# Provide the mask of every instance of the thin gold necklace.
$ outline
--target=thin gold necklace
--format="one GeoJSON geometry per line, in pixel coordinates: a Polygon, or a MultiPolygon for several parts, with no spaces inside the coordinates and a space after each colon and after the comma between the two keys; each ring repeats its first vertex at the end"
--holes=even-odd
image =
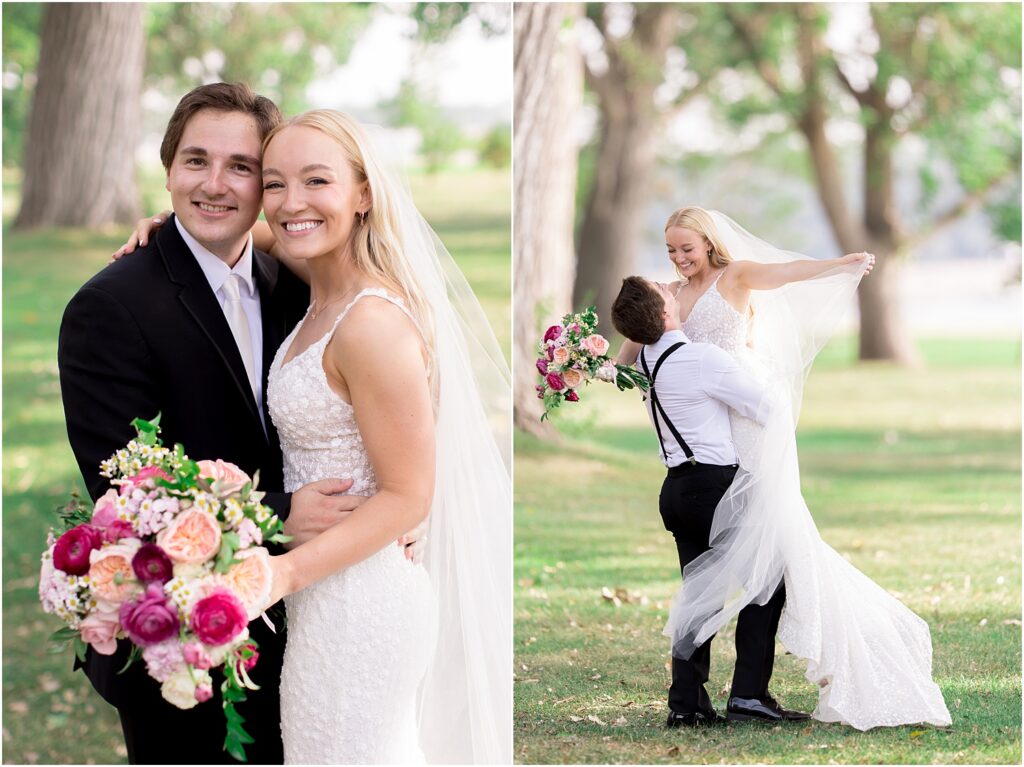
{"type": "Polygon", "coordinates": [[[314,300],[311,306],[311,319],[316,320],[319,314],[321,314],[324,309],[332,304],[336,303],[349,295],[352,291],[350,289],[336,298],[323,304],[318,310],[316,307],[316,301],[314,300]]]}

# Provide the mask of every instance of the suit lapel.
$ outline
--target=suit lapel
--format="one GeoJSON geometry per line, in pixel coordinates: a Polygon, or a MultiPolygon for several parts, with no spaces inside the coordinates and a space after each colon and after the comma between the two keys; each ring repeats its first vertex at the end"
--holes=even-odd
{"type": "Polygon", "coordinates": [[[244,366],[233,335],[218,301],[198,263],[179,233],[172,217],[158,232],[156,242],[171,281],[180,287],[178,299],[205,334],[216,351],[249,410],[259,432],[263,433],[255,401],[244,366]]]}

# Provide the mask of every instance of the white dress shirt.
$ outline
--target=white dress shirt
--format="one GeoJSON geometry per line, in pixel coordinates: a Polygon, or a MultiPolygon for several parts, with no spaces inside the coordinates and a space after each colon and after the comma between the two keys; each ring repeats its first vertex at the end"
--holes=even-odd
{"type": "Polygon", "coordinates": [[[196,259],[217,299],[223,311],[227,298],[222,287],[229,274],[234,273],[241,277],[243,287],[240,291],[241,303],[248,322],[252,344],[252,357],[256,374],[256,389],[254,394],[261,421],[265,431],[266,425],[263,410],[262,376],[263,366],[262,346],[263,342],[260,297],[253,278],[253,247],[252,238],[250,233],[242,255],[231,269],[225,262],[202,245],[184,227],[176,216],[174,221],[182,237],[196,259]]]}
{"type": "MultiPolygon", "coordinates": [[[[761,384],[741,367],[730,354],[715,345],[706,343],[690,343],[681,329],[665,332],[658,342],[644,347],[643,351],[649,370],[653,373],[657,361],[666,350],[679,341],[686,344],[669,355],[657,373],[655,387],[660,404],[693,453],[696,462],[724,466],[738,463],[732,436],[729,413],[729,408],[764,425],[770,412],[771,404],[761,384]]],[[[657,416],[664,446],[662,459],[668,467],[678,466],[688,459],[659,412],[657,416]]],[[[654,413],[653,404],[648,394],[645,404],[653,424],[654,413]]],[[[639,357],[635,366],[643,372],[639,357]]]]}

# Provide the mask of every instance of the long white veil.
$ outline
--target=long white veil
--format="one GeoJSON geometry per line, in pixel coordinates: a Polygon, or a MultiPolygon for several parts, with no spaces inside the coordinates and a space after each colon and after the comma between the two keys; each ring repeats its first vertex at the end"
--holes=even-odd
{"type": "MultiPolygon", "coordinates": [[[[766,397],[773,399],[772,415],[759,435],[759,443],[752,460],[742,467],[716,510],[711,535],[711,548],[684,569],[684,584],[674,600],[665,634],[672,637],[674,656],[686,658],[749,603],[764,604],[771,597],[789,565],[820,538],[801,495],[794,432],[799,413],[804,381],[813,361],[849,305],[868,262],[864,261],[841,267],[812,280],[792,283],[772,291],[752,291],[749,345],[765,368],[766,397]]],[[[710,211],[722,243],[733,259],[770,263],[810,260],[807,256],[781,250],[753,236],[721,212],[710,211]]]]}
{"type": "Polygon", "coordinates": [[[405,257],[429,310],[433,340],[436,417],[436,480],[424,558],[439,609],[437,645],[420,693],[419,718],[420,744],[429,763],[512,763],[512,653],[511,385],[509,368],[477,298],[449,253],[415,206],[411,195],[396,170],[381,168],[378,183],[388,183],[399,216],[398,226],[405,257]]]}
{"type": "MultiPolygon", "coordinates": [[[[932,647],[928,624],[822,540],[801,494],[795,431],[804,381],[815,356],[826,342],[864,274],[866,261],[830,271],[818,278],[752,294],[751,349],[767,381],[766,396],[773,399],[772,414],[758,435],[756,449],[744,448],[740,471],[716,510],[711,535],[711,549],[684,568],[684,584],[674,600],[665,633],[672,637],[673,655],[686,658],[747,604],[765,604],[784,577],[787,597],[777,636],[790,652],[806,661],[806,678],[818,687],[818,702],[812,716],[823,722],[842,722],[859,729],[925,722],[940,726],[950,725],[951,717],[940,690],[932,678],[932,647]]],[[[777,249],[750,235],[721,213],[711,213],[723,244],[734,258],[770,263],[807,258],[777,249]]]]}

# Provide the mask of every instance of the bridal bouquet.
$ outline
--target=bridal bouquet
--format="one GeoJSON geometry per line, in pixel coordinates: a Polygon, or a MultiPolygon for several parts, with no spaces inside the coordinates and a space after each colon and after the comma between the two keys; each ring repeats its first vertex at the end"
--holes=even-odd
{"type": "Polygon", "coordinates": [[[578,390],[592,379],[615,383],[620,390],[639,388],[646,391],[649,385],[645,375],[631,366],[618,365],[608,355],[609,341],[596,332],[598,321],[595,307],[591,306],[582,312],[566,314],[560,323],[547,329],[538,347],[537,369],[542,378],[542,383],[536,386],[537,396],[544,401],[543,420],[564,401],[579,402],[578,390]]]}
{"type": "Polygon", "coordinates": [[[58,615],[67,625],[52,636],[55,641],[74,644],[78,657],[83,659],[87,645],[100,654],[111,655],[117,650],[117,639],[127,637],[133,645],[127,667],[141,656],[151,677],[160,683],[163,699],[184,710],[213,697],[211,669],[223,667],[222,699],[227,723],[226,751],[245,762],[244,744],[253,742],[233,704],[246,699],[245,689],[258,689],[248,675],[258,659],[258,646],[249,638],[248,623],[268,608],[272,583],[269,555],[262,541],[284,542],[283,525],[255,489],[256,480],[226,461],[190,461],[180,444],[173,451],[161,446],[157,419],[132,421],[139,435],[101,465],[101,472],[114,486],[90,508],[75,499],[60,512],[64,528],[59,534],[51,530],[42,560],[39,592],[44,612],[58,615]]]}

